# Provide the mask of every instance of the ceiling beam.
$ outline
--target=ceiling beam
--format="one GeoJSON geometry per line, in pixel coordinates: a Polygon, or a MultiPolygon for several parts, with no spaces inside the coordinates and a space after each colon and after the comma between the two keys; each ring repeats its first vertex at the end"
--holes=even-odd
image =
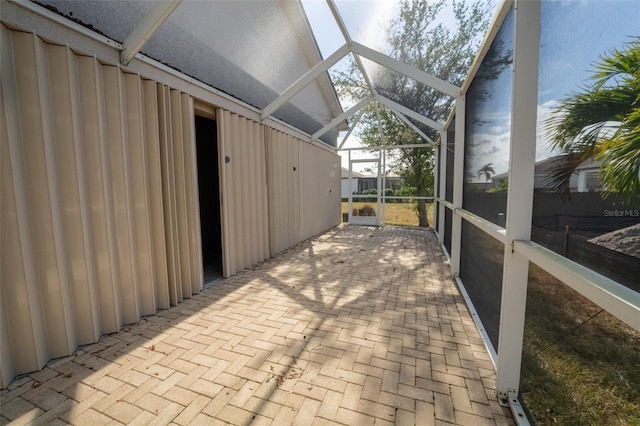
{"type": "Polygon", "coordinates": [[[392,110],[411,118],[434,129],[439,131],[443,129],[443,125],[416,112],[387,98],[383,96],[379,95],[376,99],[392,110]]]}
{"type": "Polygon", "coordinates": [[[359,55],[413,79],[437,90],[447,95],[455,98],[459,96],[461,92],[460,88],[414,67],[399,61],[356,42],[352,40],[352,51],[355,55],[359,55]]]}
{"type": "Polygon", "coordinates": [[[147,41],[172,13],[182,0],[156,0],[148,14],[142,19],[123,43],[123,49],[120,53],[120,62],[126,66],[131,60],[142,48],[147,41]]]}
{"type": "Polygon", "coordinates": [[[407,125],[412,129],[420,136],[431,144],[436,146],[436,143],[429,137],[423,132],[414,124],[403,115],[396,111],[392,109],[390,109],[393,113],[407,125]]]}
{"type": "Polygon", "coordinates": [[[326,125],[311,136],[311,140],[315,140],[333,128],[338,125],[339,122],[346,119],[352,115],[356,113],[366,106],[373,100],[373,96],[370,95],[359,102],[348,110],[344,112],[337,117],[333,119],[330,123],[326,125]]]}
{"type": "Polygon", "coordinates": [[[337,25],[342,33],[344,38],[352,53],[357,66],[361,73],[370,91],[373,95],[377,94],[372,82],[368,75],[360,57],[353,51],[352,47],[354,43],[355,43],[351,37],[339,11],[336,5],[333,0],[326,0],[329,8],[333,15],[337,25]]]}
{"type": "Polygon", "coordinates": [[[274,112],[301,90],[317,78],[321,74],[325,72],[343,58],[350,53],[349,47],[345,44],[324,60],[315,66],[299,79],[285,90],[281,95],[264,108],[261,114],[261,120],[263,121],[273,114],[274,112]]]}
{"type": "Polygon", "coordinates": [[[353,123],[348,130],[347,134],[346,134],[338,148],[339,151],[343,146],[357,125],[365,111],[363,107],[359,112],[356,118],[353,123]]]}

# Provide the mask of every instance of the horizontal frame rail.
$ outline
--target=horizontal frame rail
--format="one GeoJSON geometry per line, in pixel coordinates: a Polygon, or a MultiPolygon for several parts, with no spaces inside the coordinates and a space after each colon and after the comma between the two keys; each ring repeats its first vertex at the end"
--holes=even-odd
{"type": "Polygon", "coordinates": [[[499,226],[481,217],[466,210],[459,208],[455,208],[454,213],[459,216],[460,216],[468,222],[480,229],[489,235],[503,244],[506,244],[506,232],[505,228],[499,226]]]}
{"type": "Polygon", "coordinates": [[[640,331],[640,294],[590,269],[560,255],[532,241],[514,240],[513,245],[513,250],[537,265],[576,291],[635,329],[640,331]]]}
{"type": "Polygon", "coordinates": [[[402,196],[388,195],[390,196],[384,195],[386,196],[382,196],[382,198],[395,199],[419,200],[434,200],[434,197],[420,196],[402,196]]]}
{"type": "Polygon", "coordinates": [[[462,208],[456,208],[451,202],[437,198],[433,200],[438,202],[450,210],[454,212],[454,214],[461,217],[503,244],[506,244],[506,230],[502,227],[462,208]]]}
{"type": "MultiPolygon", "coordinates": [[[[513,250],[541,268],[593,302],[635,329],[640,331],[640,294],[629,288],[588,268],[558,254],[549,249],[529,240],[515,240],[512,244],[513,250]]],[[[456,208],[449,202],[445,200],[436,200],[459,216],[502,243],[506,245],[505,229],[464,209],[456,208]]]]}

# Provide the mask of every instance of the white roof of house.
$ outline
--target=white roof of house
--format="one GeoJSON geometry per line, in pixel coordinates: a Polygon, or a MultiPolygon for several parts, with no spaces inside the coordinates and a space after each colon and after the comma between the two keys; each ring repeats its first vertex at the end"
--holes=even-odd
{"type": "MultiPolygon", "coordinates": [[[[343,167],[342,166],[341,173],[341,177],[344,179],[349,177],[349,171],[347,168],[343,167]]],[[[355,178],[361,178],[368,177],[363,174],[359,172],[355,171],[352,171],[352,177],[355,178]]]]}

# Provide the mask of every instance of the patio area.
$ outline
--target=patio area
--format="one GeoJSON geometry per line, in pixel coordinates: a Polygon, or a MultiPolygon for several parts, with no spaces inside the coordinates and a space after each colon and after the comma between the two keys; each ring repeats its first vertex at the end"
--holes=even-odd
{"type": "Polygon", "coordinates": [[[79,348],[73,356],[52,361],[42,371],[17,378],[2,393],[1,424],[248,424],[301,425],[344,424],[353,425],[514,424],[509,409],[501,407],[494,396],[495,371],[477,330],[450,274],[446,260],[431,230],[394,227],[373,228],[341,225],[231,278],[219,282],[176,307],[149,316],[115,334],[104,336],[98,343],[79,348]]]}

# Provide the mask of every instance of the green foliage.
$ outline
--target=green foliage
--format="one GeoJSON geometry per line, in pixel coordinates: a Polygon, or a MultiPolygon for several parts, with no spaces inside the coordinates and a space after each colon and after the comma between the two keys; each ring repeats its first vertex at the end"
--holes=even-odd
{"type": "Polygon", "coordinates": [[[561,102],[546,123],[546,128],[552,139],[552,147],[561,150],[564,154],[555,164],[547,179],[548,187],[566,196],[569,191],[569,180],[578,165],[589,158],[594,158],[602,161],[600,172],[606,195],[610,192],[618,192],[627,194],[631,197],[640,193],[640,37],[636,37],[621,50],[615,49],[605,56],[596,64],[591,84],[583,87],[581,91],[573,93],[561,102]]]}
{"type": "MultiPolygon", "coordinates": [[[[390,55],[398,60],[456,85],[462,85],[489,21],[489,3],[485,0],[471,3],[454,1],[452,5],[456,25],[452,29],[442,23],[441,14],[449,1],[403,0],[400,5],[399,17],[386,29],[390,55]]],[[[378,93],[435,121],[444,122],[452,106],[454,99],[412,79],[396,73],[388,73],[383,77],[384,83],[375,85],[378,93]]],[[[360,121],[361,129],[358,135],[365,145],[371,146],[417,144],[426,143],[423,139],[392,112],[380,104],[372,103],[366,109],[360,121]]],[[[399,149],[388,151],[387,162],[396,173],[404,179],[405,184],[415,188],[415,196],[433,196],[434,150],[431,146],[425,148],[399,149]]],[[[332,75],[339,93],[360,100],[368,94],[368,89],[354,63],[348,72],[336,73],[332,75]]],[[[419,226],[428,226],[426,202],[422,199],[418,203],[419,226]]],[[[421,131],[435,142],[439,136],[438,131],[414,122],[421,131]]]]}
{"type": "Polygon", "coordinates": [[[401,196],[416,196],[417,192],[416,187],[414,186],[403,186],[397,191],[396,195],[401,196]]]}
{"type": "Polygon", "coordinates": [[[509,184],[508,178],[504,178],[506,179],[501,180],[499,184],[495,188],[491,188],[488,192],[495,193],[506,193],[508,190],[508,182],[509,184]]]}
{"type": "Polygon", "coordinates": [[[485,181],[485,191],[486,189],[487,191],[489,182],[490,182],[491,176],[495,174],[495,171],[492,166],[492,163],[487,163],[481,168],[477,171],[477,176],[480,177],[484,177],[485,181]]]}
{"type": "Polygon", "coordinates": [[[365,195],[377,195],[377,189],[369,189],[362,191],[362,194],[365,195]]]}

